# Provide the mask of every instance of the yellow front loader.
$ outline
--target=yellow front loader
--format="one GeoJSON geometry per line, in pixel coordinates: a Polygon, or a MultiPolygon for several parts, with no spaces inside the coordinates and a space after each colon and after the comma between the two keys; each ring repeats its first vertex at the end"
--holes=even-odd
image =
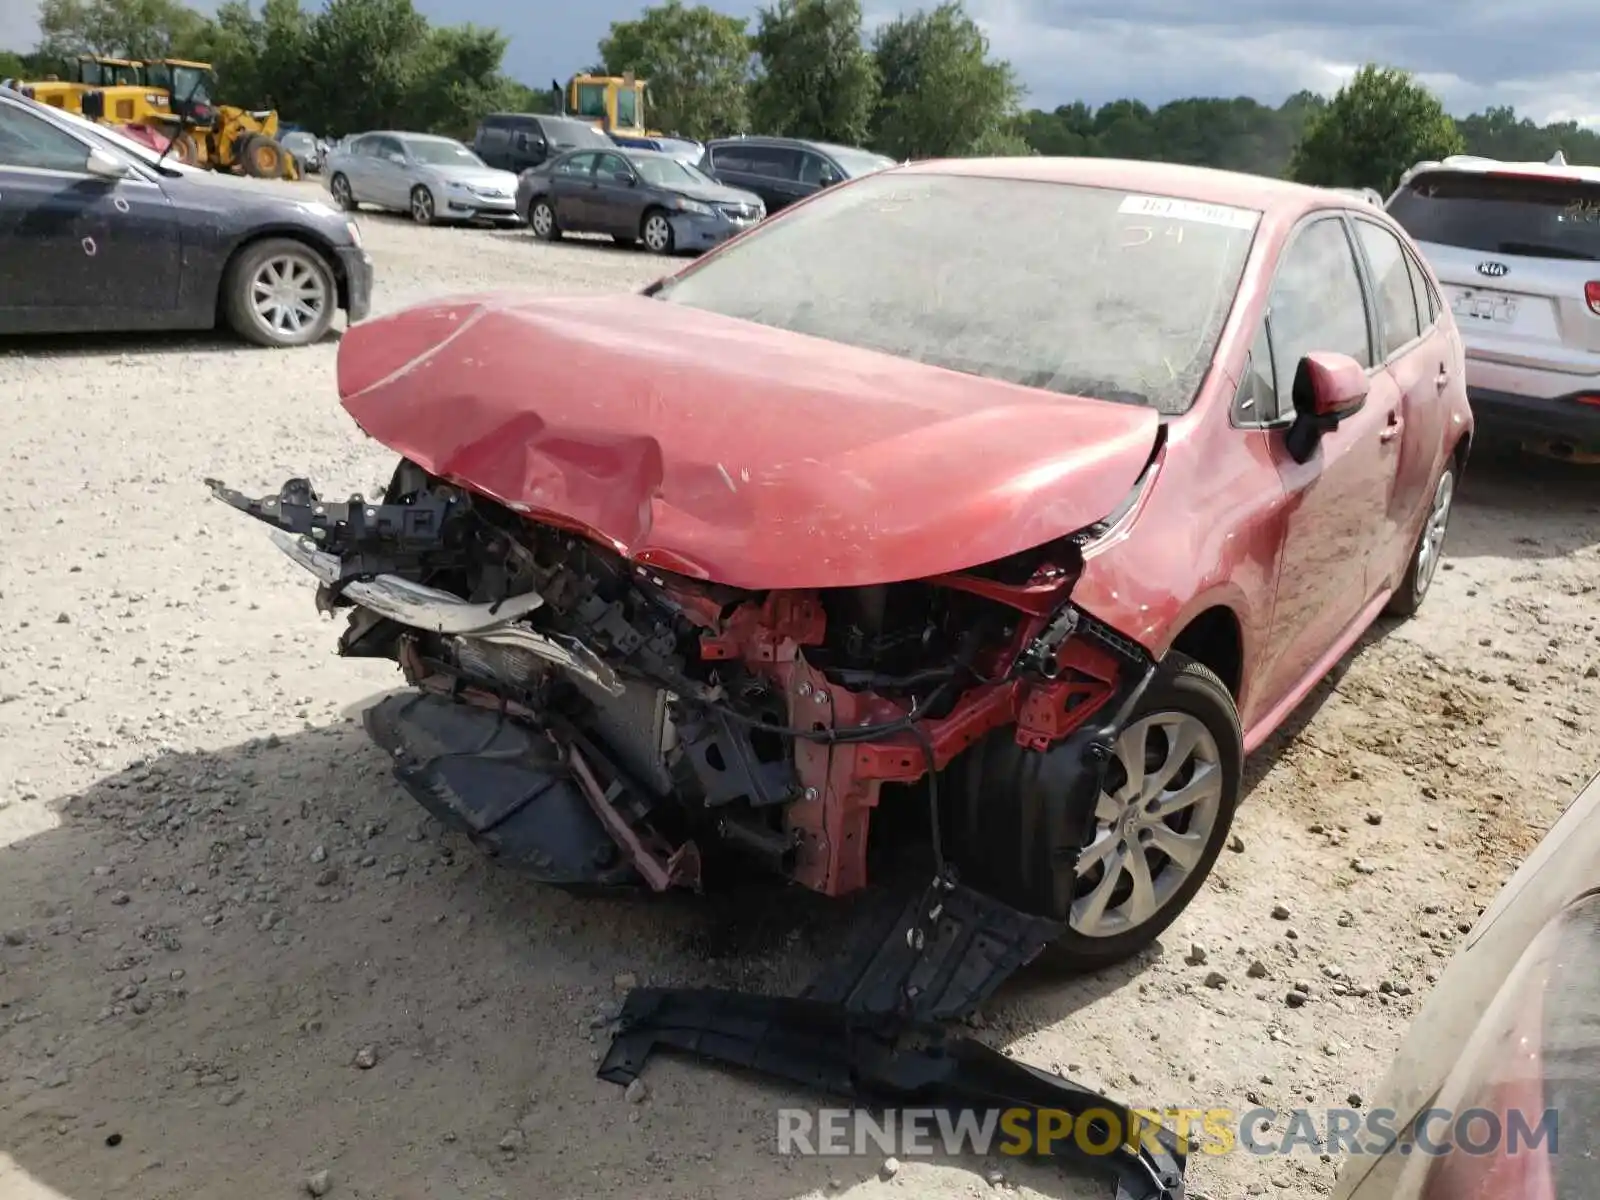
{"type": "Polygon", "coordinates": [[[278,142],[279,116],[275,110],[257,111],[216,103],[217,79],[212,64],[178,59],[165,59],[144,63],[143,79],[150,91],[166,97],[165,133],[177,135],[170,154],[180,162],[221,171],[235,171],[252,177],[297,179],[302,176],[296,159],[278,142]]]}

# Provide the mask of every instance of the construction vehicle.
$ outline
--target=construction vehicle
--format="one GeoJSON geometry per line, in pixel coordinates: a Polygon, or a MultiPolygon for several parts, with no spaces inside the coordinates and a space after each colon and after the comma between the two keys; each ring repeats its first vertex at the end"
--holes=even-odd
{"type": "Polygon", "coordinates": [[[91,92],[106,92],[107,120],[122,123],[140,123],[150,110],[165,106],[165,98],[150,94],[143,80],[144,65],[138,61],[83,53],[68,65],[68,78],[64,80],[50,75],[45,80],[20,82],[15,86],[23,95],[42,103],[77,114],[82,114],[84,97],[91,92]]]}
{"type": "Polygon", "coordinates": [[[564,87],[552,80],[552,91],[559,113],[594,122],[619,145],[648,145],[650,139],[665,136],[658,131],[646,131],[644,118],[646,82],[628,73],[621,76],[582,74],[572,76],[564,87]]]}
{"type": "Polygon", "coordinates": [[[298,164],[277,139],[279,120],[276,110],[252,110],[216,103],[217,79],[213,65],[208,63],[170,58],[144,62],[142,79],[149,92],[164,97],[165,105],[152,112],[158,131],[166,134],[171,144],[170,156],[184,164],[222,171],[236,171],[258,178],[300,178],[298,164]]]}

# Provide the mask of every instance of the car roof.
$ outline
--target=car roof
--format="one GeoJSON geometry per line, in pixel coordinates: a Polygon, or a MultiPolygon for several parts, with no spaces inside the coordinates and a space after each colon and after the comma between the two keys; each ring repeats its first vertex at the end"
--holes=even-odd
{"type": "Polygon", "coordinates": [[[1559,161],[1539,162],[1499,160],[1481,156],[1464,155],[1450,156],[1442,160],[1431,160],[1418,163],[1406,172],[1401,181],[1402,186],[1418,174],[1443,171],[1470,174],[1516,175],[1548,179],[1561,179],[1584,183],[1600,183],[1600,167],[1567,164],[1563,156],[1557,154],[1559,161]]]}
{"type": "Polygon", "coordinates": [[[1146,161],[1079,157],[1016,156],[1012,157],[925,160],[893,168],[894,173],[954,175],[1123,189],[1208,203],[1291,215],[1317,208],[1344,207],[1363,211],[1371,206],[1351,202],[1351,198],[1331,190],[1266,177],[1212,168],[1146,161]]]}

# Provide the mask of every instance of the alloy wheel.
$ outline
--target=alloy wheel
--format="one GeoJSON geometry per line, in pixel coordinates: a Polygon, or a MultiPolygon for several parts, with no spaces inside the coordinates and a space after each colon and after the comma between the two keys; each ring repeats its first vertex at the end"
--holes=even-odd
{"type": "Polygon", "coordinates": [[[413,191],[411,199],[410,212],[414,221],[420,224],[430,224],[434,217],[434,205],[431,193],[424,188],[418,188],[413,191]]]}
{"type": "Polygon", "coordinates": [[[1077,888],[1070,915],[1070,927],[1081,936],[1107,938],[1130,932],[1156,917],[1202,862],[1221,813],[1224,779],[1217,742],[1203,722],[1187,713],[1167,711],[1148,714],[1129,725],[1117,739],[1105,787],[1096,805],[1094,838],[1079,856],[1077,888]]]}
{"type": "Polygon", "coordinates": [[[352,205],[352,194],[347,180],[341,175],[336,175],[331,182],[331,190],[335,200],[343,208],[349,209],[352,205]]]}
{"type": "Polygon", "coordinates": [[[529,218],[529,224],[535,234],[540,237],[547,237],[553,229],[553,215],[549,207],[544,204],[538,204],[532,208],[529,218]]]}
{"type": "Polygon", "coordinates": [[[1454,482],[1453,472],[1447,468],[1440,476],[1417,550],[1416,573],[1416,591],[1420,597],[1430,586],[1441,558],[1453,502],[1454,482]]]}
{"type": "Polygon", "coordinates": [[[263,327],[276,338],[295,338],[318,321],[326,310],[330,300],[326,278],[314,265],[297,256],[283,255],[270,258],[262,263],[251,280],[250,301],[254,314],[263,327]]]}
{"type": "Polygon", "coordinates": [[[672,243],[672,231],[669,223],[663,215],[657,213],[650,216],[646,221],[642,232],[646,246],[654,253],[665,253],[672,243]]]}

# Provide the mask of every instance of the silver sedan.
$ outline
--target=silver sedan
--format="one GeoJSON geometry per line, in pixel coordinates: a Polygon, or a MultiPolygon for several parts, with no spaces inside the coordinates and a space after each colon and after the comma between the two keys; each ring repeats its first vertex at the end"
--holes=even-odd
{"type": "Polygon", "coordinates": [[[521,222],[515,203],[517,179],[512,173],[487,166],[473,151],[454,139],[417,133],[377,131],[350,138],[329,154],[322,173],[333,199],[346,211],[365,205],[409,214],[418,224],[485,219],[521,222]]]}

